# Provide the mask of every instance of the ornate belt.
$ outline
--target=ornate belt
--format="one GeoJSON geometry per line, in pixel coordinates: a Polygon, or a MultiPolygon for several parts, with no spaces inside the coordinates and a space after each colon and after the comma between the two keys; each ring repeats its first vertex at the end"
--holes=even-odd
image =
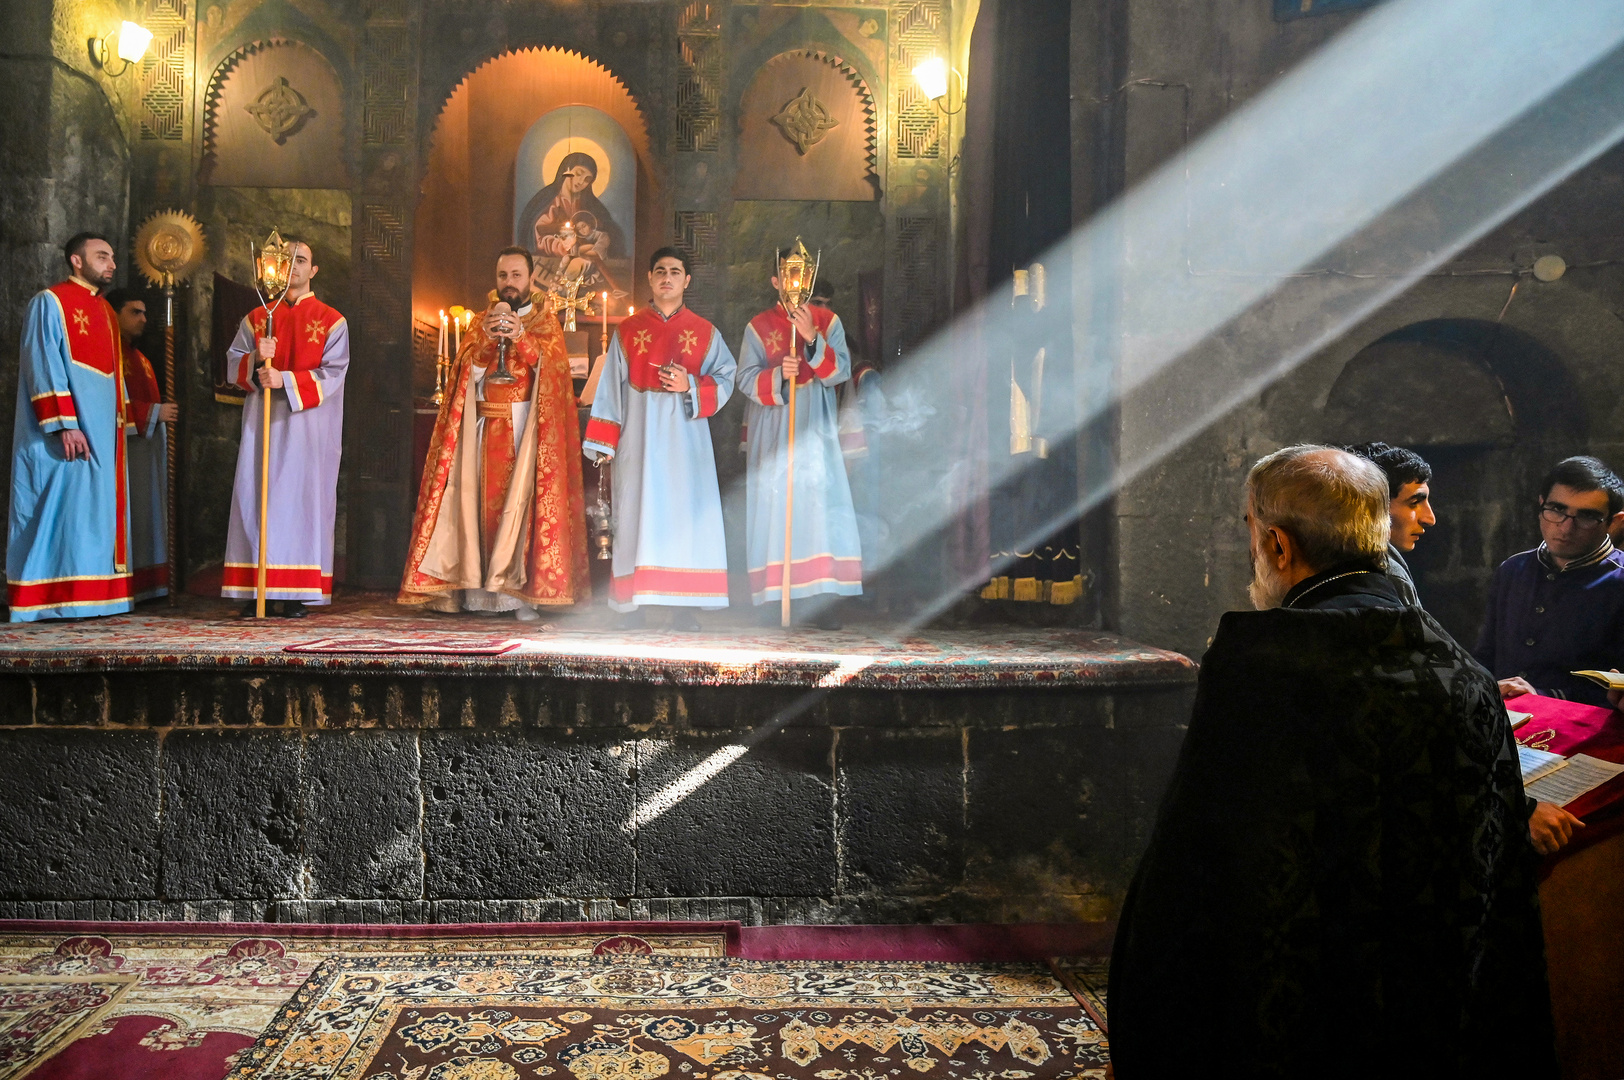
{"type": "Polygon", "coordinates": [[[499,419],[511,421],[513,417],[512,408],[513,402],[481,401],[476,402],[478,416],[483,419],[499,419]]]}

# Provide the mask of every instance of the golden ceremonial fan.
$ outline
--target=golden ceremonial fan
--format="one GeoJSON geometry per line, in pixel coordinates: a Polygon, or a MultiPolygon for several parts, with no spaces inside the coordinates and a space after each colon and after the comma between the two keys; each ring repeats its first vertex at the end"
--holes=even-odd
{"type": "Polygon", "coordinates": [[[138,270],[155,287],[171,287],[187,278],[204,260],[206,248],[202,225],[185,211],[167,210],[155,213],[140,226],[134,241],[134,256],[138,270]]]}

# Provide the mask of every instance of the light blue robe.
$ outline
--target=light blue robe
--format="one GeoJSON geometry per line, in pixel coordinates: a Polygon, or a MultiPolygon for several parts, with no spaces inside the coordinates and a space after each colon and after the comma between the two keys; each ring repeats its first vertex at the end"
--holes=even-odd
{"type": "MultiPolygon", "coordinates": [[[[591,410],[591,418],[620,426],[618,447],[588,436],[582,446],[590,460],[612,457],[613,550],[610,608],[624,613],[645,605],[683,606],[714,610],[728,606],[726,583],[726,546],[712,438],[695,380],[687,393],[637,390],[630,385],[619,327],[612,337],[591,410]],[[703,583],[698,594],[664,582],[677,580],[667,571],[690,574],[703,583]]],[[[723,406],[734,388],[735,361],[719,331],[715,331],[699,372],[715,380],[716,410],[723,406]]]]}
{"type": "Polygon", "coordinates": [[[132,611],[134,602],[129,593],[128,532],[125,536],[126,563],[118,568],[115,561],[120,519],[128,525],[127,505],[118,513],[121,455],[117,452],[125,436],[118,419],[123,377],[115,353],[114,372],[105,374],[72,360],[61,302],[48,290],[30,300],[22,333],[14,433],[6,563],[13,622],[98,616],[132,611]],[[54,393],[71,395],[74,417],[56,417],[42,424],[35,413],[34,398],[54,393]],[[90,459],[66,460],[58,433],[67,429],[81,430],[90,445],[90,459]],[[39,597],[47,603],[23,604],[39,597]]]}
{"type": "MultiPolygon", "coordinates": [[[[803,365],[816,368],[823,366],[831,349],[837,361],[831,373],[796,386],[791,594],[793,600],[822,594],[855,595],[862,593],[861,545],[839,434],[839,413],[836,387],[850,377],[851,361],[841,321],[835,316],[825,334],[817,335],[809,359],[803,350],[803,365]]],[[[789,417],[780,357],[770,357],[753,324],[745,330],[738,379],[749,400],[746,410],[748,469],[746,535],[752,597],[755,604],[781,601],[782,586],[789,417]],[[771,400],[762,395],[762,373],[771,371],[771,400]]]]}

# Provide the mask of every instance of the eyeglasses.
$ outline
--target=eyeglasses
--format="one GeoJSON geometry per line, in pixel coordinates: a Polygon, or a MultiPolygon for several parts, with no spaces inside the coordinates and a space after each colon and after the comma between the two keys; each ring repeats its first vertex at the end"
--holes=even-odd
{"type": "Polygon", "coordinates": [[[1570,513],[1565,505],[1558,503],[1546,503],[1541,507],[1540,514],[1543,520],[1555,525],[1561,525],[1570,520],[1575,521],[1579,527],[1589,529],[1598,528],[1606,524],[1609,516],[1597,510],[1581,510],[1570,513]]]}

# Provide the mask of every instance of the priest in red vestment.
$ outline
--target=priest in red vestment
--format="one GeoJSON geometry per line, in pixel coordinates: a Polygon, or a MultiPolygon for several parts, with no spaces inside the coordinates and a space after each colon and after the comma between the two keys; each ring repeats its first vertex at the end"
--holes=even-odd
{"type": "Polygon", "coordinates": [[[521,622],[539,619],[536,607],[571,605],[590,596],[579,430],[569,362],[561,327],[540,293],[531,291],[532,256],[522,248],[507,248],[497,257],[497,285],[483,319],[464,336],[432,437],[421,484],[407,564],[397,602],[446,611],[513,612],[521,622]],[[505,363],[512,382],[497,379],[500,343],[507,343],[505,363]]]}

